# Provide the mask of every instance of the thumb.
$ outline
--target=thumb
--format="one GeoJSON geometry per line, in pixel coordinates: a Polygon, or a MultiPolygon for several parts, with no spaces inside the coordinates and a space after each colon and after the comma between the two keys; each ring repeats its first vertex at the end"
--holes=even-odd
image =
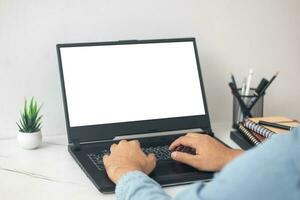
{"type": "Polygon", "coordinates": [[[150,155],[149,153],[147,157],[146,160],[147,158],[147,163],[144,171],[146,174],[150,174],[152,172],[156,165],[156,158],[154,154],[152,152],[150,155]]]}
{"type": "Polygon", "coordinates": [[[104,166],[106,166],[107,168],[108,162],[108,157],[110,157],[106,154],[105,154],[102,159],[103,161],[104,166]]]}
{"type": "Polygon", "coordinates": [[[173,151],[171,155],[172,159],[176,160],[176,161],[184,163],[191,166],[194,166],[195,160],[196,160],[195,155],[194,155],[187,153],[177,151],[173,151]]]}

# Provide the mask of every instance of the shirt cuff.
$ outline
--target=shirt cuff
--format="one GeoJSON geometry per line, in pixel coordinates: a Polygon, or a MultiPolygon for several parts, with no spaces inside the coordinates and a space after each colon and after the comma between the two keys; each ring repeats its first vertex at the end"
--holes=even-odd
{"type": "Polygon", "coordinates": [[[128,187],[129,182],[140,180],[150,179],[147,175],[140,171],[131,171],[122,176],[118,181],[116,185],[115,193],[116,193],[117,200],[125,199],[124,198],[126,190],[126,186],[128,187]]]}

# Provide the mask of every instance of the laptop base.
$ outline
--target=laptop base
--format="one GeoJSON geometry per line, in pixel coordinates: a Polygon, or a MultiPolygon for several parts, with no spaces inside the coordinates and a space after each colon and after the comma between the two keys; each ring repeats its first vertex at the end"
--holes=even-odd
{"type": "MultiPolygon", "coordinates": [[[[159,160],[154,170],[149,176],[152,178],[164,187],[191,183],[201,180],[204,181],[208,181],[212,179],[214,174],[213,172],[207,172],[199,171],[196,169],[187,165],[177,162],[173,160],[159,160]]],[[[115,189],[115,184],[111,182],[106,173],[105,170],[99,170],[92,162],[87,155],[92,152],[95,153],[100,151],[104,149],[109,149],[110,145],[118,141],[111,141],[107,142],[104,142],[92,144],[87,144],[81,145],[80,150],[75,150],[69,147],[69,152],[85,173],[101,193],[113,193],[115,189]]],[[[182,135],[176,135],[160,136],[149,138],[139,138],[142,147],[146,147],[153,144],[158,145],[168,145],[178,137],[183,136],[182,135]]]]}

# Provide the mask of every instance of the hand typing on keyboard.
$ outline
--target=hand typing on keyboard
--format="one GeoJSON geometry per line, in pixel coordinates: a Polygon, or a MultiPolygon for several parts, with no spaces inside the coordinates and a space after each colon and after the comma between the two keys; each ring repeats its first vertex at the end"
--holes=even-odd
{"type": "Polygon", "coordinates": [[[218,141],[208,135],[204,134],[193,133],[189,133],[186,135],[178,138],[171,144],[169,148],[172,152],[171,157],[175,160],[184,163],[200,170],[209,171],[218,171],[222,169],[225,165],[242,152],[241,150],[232,149],[227,147],[218,141]]]}
{"type": "Polygon", "coordinates": [[[148,175],[156,166],[156,158],[153,153],[156,155],[158,160],[169,160],[171,158],[179,162],[192,166],[197,169],[207,171],[218,171],[234,158],[243,152],[242,151],[229,148],[210,136],[205,134],[193,133],[189,133],[184,136],[181,136],[172,143],[169,148],[167,146],[151,147],[141,149],[139,142],[137,140],[129,141],[122,140],[117,144],[113,144],[110,149],[110,154],[105,154],[103,157],[104,166],[109,177],[115,184],[118,181],[120,177],[131,171],[141,171],[148,175]]]}
{"type": "Polygon", "coordinates": [[[110,179],[115,183],[118,181],[121,176],[131,171],[141,171],[148,175],[155,168],[156,164],[156,159],[153,153],[146,155],[142,150],[138,141],[134,140],[130,141],[122,140],[117,144],[113,144],[110,148],[110,155],[104,155],[103,160],[106,171],[110,179]]]}

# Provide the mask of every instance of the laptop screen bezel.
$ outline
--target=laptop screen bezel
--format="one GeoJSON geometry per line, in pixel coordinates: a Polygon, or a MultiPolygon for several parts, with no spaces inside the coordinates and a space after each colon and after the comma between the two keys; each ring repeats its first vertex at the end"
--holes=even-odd
{"type": "Polygon", "coordinates": [[[200,65],[196,43],[196,38],[176,38],[174,39],[166,39],[144,40],[117,41],[105,42],[81,43],[56,44],[58,57],[61,85],[67,132],[69,143],[75,140],[79,142],[88,142],[112,140],[114,138],[118,136],[141,134],[157,132],[181,130],[190,129],[201,128],[205,130],[210,130],[210,122],[207,105],[200,65]],[[136,121],[116,123],[71,127],[69,119],[68,105],[65,88],[64,77],[60,48],[76,47],[91,46],[114,45],[135,44],[158,43],[183,42],[189,42],[187,41],[193,42],[199,77],[199,83],[201,87],[204,107],[205,111],[205,115],[200,115],[168,118],[136,121]]]}

